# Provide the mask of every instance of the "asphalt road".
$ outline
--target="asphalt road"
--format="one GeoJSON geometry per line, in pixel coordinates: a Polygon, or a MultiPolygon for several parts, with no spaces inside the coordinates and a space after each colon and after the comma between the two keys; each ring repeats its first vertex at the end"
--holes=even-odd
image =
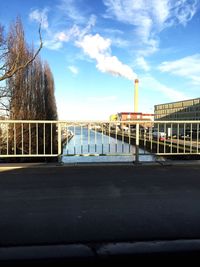
{"type": "Polygon", "coordinates": [[[57,244],[100,242],[116,242],[161,240],[200,239],[200,165],[188,166],[162,166],[158,165],[136,166],[120,165],[102,166],[76,166],[60,167],[56,166],[44,167],[33,167],[9,170],[6,169],[0,172],[0,246],[11,246],[57,244]]]}

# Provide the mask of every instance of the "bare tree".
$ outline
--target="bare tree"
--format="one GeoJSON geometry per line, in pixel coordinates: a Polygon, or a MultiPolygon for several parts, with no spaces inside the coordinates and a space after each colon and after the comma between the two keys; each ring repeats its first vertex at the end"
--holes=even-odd
{"type": "MultiPolygon", "coordinates": [[[[4,36],[4,30],[3,26],[0,25],[0,73],[0,81],[2,81],[11,77],[20,70],[25,69],[29,64],[33,62],[39,53],[43,46],[43,44],[41,34],[41,26],[40,24],[39,31],[40,45],[36,52],[32,54],[32,56],[28,59],[22,63],[20,59],[21,59],[21,52],[19,49],[15,59],[13,59],[13,61],[8,64],[5,60],[10,53],[12,53],[12,50],[15,49],[14,43],[11,42],[11,40],[8,40],[8,43],[13,45],[5,45],[7,44],[7,40],[4,36]]],[[[21,24],[21,20],[17,17],[16,24],[21,24]]]]}
{"type": "MultiPolygon", "coordinates": [[[[17,71],[13,76],[6,80],[9,118],[15,120],[57,120],[57,111],[54,90],[55,92],[53,76],[49,66],[46,62],[43,64],[39,56],[33,61],[28,66],[17,71]]],[[[9,129],[10,143],[10,149],[16,148],[17,152],[20,154],[23,149],[23,153],[30,153],[35,154],[37,149],[39,153],[44,153],[44,147],[46,152],[49,151],[52,134],[55,134],[56,129],[51,124],[47,124],[45,127],[41,124],[30,125],[25,123],[22,125],[17,123],[9,129]],[[29,145],[31,138],[31,149],[29,145]]],[[[33,58],[34,53],[34,49],[28,47],[25,40],[22,22],[18,20],[13,24],[9,31],[8,40],[9,53],[7,56],[7,64],[8,66],[12,65],[20,50],[19,64],[23,65],[31,59],[33,58]]],[[[52,148],[56,147],[56,143],[52,148]]]]}
{"type": "Polygon", "coordinates": [[[57,110],[55,98],[54,92],[55,92],[53,75],[52,74],[49,66],[47,62],[45,62],[44,67],[44,90],[45,108],[45,116],[47,120],[57,120],[57,110]]]}
{"type": "MultiPolygon", "coordinates": [[[[2,25],[0,25],[0,77],[5,73],[6,67],[6,60],[8,52],[7,51],[7,45],[6,40],[4,34],[4,29],[2,25]]],[[[7,111],[7,92],[5,84],[5,81],[3,81],[2,83],[1,81],[0,92],[0,112],[6,113],[4,112],[7,111]]]]}

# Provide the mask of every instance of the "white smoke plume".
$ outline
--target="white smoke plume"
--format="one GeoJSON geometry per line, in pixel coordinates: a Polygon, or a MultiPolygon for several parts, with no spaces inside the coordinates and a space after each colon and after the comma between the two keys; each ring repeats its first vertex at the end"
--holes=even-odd
{"type": "Polygon", "coordinates": [[[91,59],[95,59],[97,63],[96,68],[103,72],[111,73],[112,75],[119,76],[126,78],[130,80],[134,80],[138,77],[128,65],[122,63],[116,56],[112,56],[110,47],[111,45],[111,40],[107,38],[106,39],[99,35],[100,34],[93,35],[89,34],[84,36],[82,40],[76,42],[77,46],[82,48],[85,54],[89,55],[91,59]]]}

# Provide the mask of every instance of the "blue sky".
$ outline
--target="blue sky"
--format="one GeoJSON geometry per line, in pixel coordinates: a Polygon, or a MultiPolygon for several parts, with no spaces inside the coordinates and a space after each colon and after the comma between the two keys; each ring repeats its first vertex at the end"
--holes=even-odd
{"type": "Polygon", "coordinates": [[[54,76],[59,119],[78,120],[89,119],[93,120],[108,119],[110,114],[125,111],[133,111],[133,87],[135,78],[139,78],[139,111],[143,112],[152,113],[156,104],[200,97],[200,0],[90,0],[7,0],[0,3],[0,22],[7,27],[19,14],[22,19],[27,40],[29,44],[34,43],[36,48],[38,44],[38,24],[42,20],[42,33],[44,44],[41,54],[42,59],[48,61],[54,76]]]}

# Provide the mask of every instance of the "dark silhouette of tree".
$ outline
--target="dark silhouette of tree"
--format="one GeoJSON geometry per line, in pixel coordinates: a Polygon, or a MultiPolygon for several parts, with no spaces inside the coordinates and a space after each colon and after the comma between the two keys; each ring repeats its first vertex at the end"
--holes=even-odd
{"type": "Polygon", "coordinates": [[[44,96],[45,104],[44,102],[45,108],[45,115],[46,119],[53,120],[57,120],[57,110],[55,98],[54,93],[55,89],[54,88],[54,83],[53,76],[51,72],[50,68],[47,62],[44,65],[44,96]]]}

